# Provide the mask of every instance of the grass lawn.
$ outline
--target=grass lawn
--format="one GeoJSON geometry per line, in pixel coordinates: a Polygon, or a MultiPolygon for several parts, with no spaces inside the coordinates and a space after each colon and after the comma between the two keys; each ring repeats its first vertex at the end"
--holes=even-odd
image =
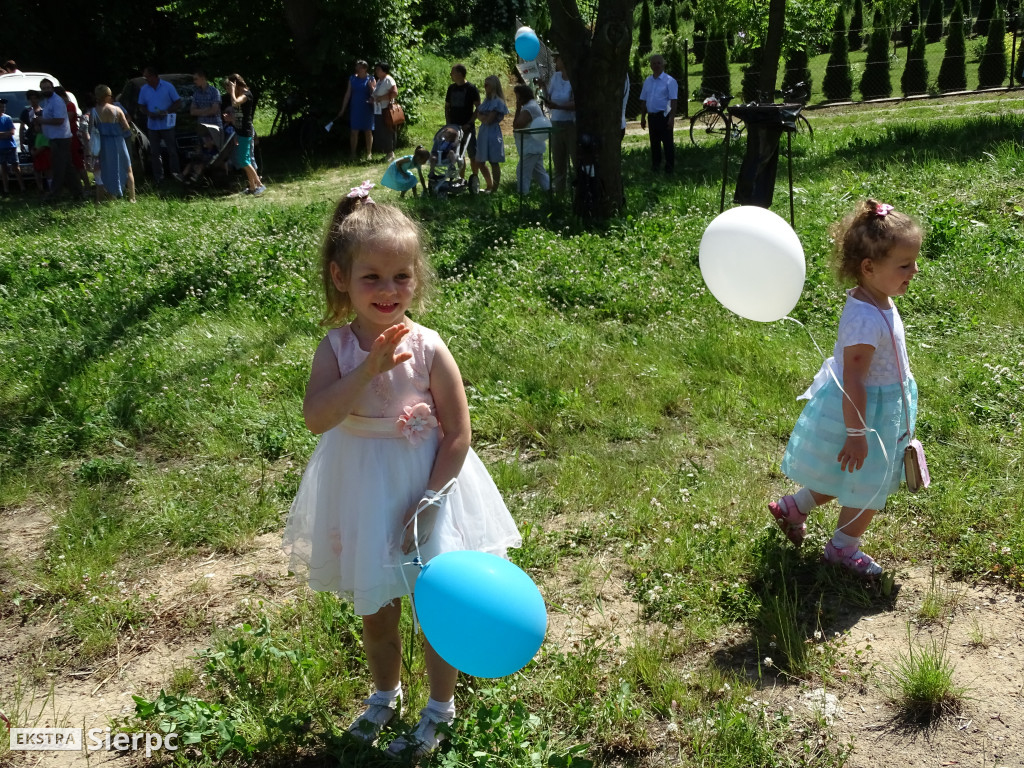
{"type": "MultiPolygon", "coordinates": [[[[532,765],[839,766],[855,748],[825,723],[764,702],[761,691],[802,684],[843,691],[876,689],[879,680],[843,649],[847,614],[888,610],[892,585],[866,586],[818,564],[837,510],[816,514],[804,549],[789,549],[767,514],[766,502],[790,487],[777,469],[803,390],[821,362],[805,331],[790,323],[758,324],[731,315],[706,291],[696,263],[700,235],[718,211],[721,158],[717,147],[694,148],[679,134],[676,179],[649,174],[645,136],[629,136],[623,149],[628,212],[599,231],[581,231],[563,203],[536,195],[521,204],[512,191],[513,149],[501,195],[401,203],[426,227],[440,280],[438,299],[420,319],[447,339],[467,384],[475,440],[525,537],[511,557],[541,585],[552,618],[550,639],[528,669],[502,681],[462,679],[456,698],[463,716],[437,766],[532,765]]],[[[232,557],[278,535],[315,439],[302,424],[301,402],[313,349],[322,336],[316,253],[333,200],[381,167],[341,164],[337,147],[309,163],[267,161],[268,194],[261,199],[141,195],[137,206],[44,207],[9,197],[0,214],[0,637],[9,648],[0,677],[0,705],[19,725],[55,683],[100,669],[86,690],[119,665],[122,652],[157,642],[202,649],[140,695],[128,728],[174,727],[192,745],[173,756],[181,764],[281,764],[304,754],[331,764],[378,765],[377,751],[352,747],[340,734],[369,686],[356,618],[347,604],[291,586],[263,590],[217,621],[201,609],[204,583],[191,584],[179,603],[161,604],[157,585],[185,563],[232,557]],[[17,526],[27,518],[45,521],[30,535],[17,526]]],[[[900,579],[901,569],[928,562],[950,578],[1024,588],[1024,491],[1019,481],[1024,407],[1021,150],[1021,98],[1008,97],[814,114],[815,141],[795,144],[796,226],[808,260],[804,295],[794,312],[824,348],[832,345],[843,296],[828,267],[828,225],[869,194],[917,216],[927,231],[920,274],[900,303],[921,398],[919,435],[926,445],[934,486],[918,497],[899,492],[870,528],[864,547],[900,579]]],[[[409,674],[405,699],[412,714],[427,698],[421,674],[409,674]]],[[[407,670],[422,671],[422,653],[406,649],[407,670]]],[[[411,130],[419,142],[437,130],[431,120],[411,130]]],[[[774,208],[785,214],[784,178],[774,208]]]]}

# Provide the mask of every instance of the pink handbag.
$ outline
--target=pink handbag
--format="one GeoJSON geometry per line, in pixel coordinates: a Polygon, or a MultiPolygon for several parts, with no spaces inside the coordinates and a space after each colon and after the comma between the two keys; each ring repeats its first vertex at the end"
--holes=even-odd
{"type": "Polygon", "coordinates": [[[893,330],[880,307],[875,304],[888,328],[893,345],[901,380],[901,393],[904,405],[904,414],[908,428],[907,433],[911,439],[904,451],[903,462],[907,488],[912,493],[916,493],[930,485],[930,475],[925,457],[923,446],[919,440],[915,439],[909,423],[909,406],[903,386],[904,377],[898,354],[898,349],[893,330]]]}

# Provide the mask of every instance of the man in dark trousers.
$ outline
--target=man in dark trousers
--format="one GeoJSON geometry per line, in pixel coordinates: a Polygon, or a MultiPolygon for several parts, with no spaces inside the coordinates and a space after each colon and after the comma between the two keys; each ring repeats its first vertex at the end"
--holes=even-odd
{"type": "Polygon", "coordinates": [[[665,172],[671,174],[674,169],[674,119],[677,107],[678,91],[677,81],[664,71],[664,58],[659,54],[653,54],[650,59],[652,74],[645,79],[640,97],[641,107],[641,128],[646,129],[649,121],[649,131],[653,171],[659,170],[662,160],[662,148],[664,148],[665,161],[664,168],[665,172]]]}

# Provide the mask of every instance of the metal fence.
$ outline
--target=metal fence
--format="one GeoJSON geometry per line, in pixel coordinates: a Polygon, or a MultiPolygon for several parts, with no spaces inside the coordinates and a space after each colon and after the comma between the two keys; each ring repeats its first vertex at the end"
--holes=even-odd
{"type": "MultiPolygon", "coordinates": [[[[849,97],[829,99],[822,86],[830,67],[836,69],[828,50],[808,51],[808,68],[810,76],[810,104],[844,101],[860,102],[883,98],[893,98],[1012,87],[1024,86],[1024,63],[1021,59],[1024,34],[1018,27],[1024,24],[1014,16],[1000,19],[1005,26],[1001,63],[998,55],[986,64],[987,76],[979,80],[979,71],[990,45],[989,36],[976,30],[990,28],[983,20],[965,18],[963,26],[965,40],[962,54],[948,51],[949,23],[945,20],[941,41],[926,44],[923,57],[924,87],[920,87],[921,75],[913,78],[919,85],[908,84],[904,76],[909,63],[920,70],[920,65],[913,62],[914,48],[906,44],[907,32],[902,28],[884,30],[887,54],[877,64],[869,65],[868,56],[873,29],[867,28],[859,31],[864,45],[849,51],[846,64],[852,87],[849,97]]],[[[691,40],[682,40],[681,72],[668,71],[679,83],[680,102],[678,112],[682,116],[694,111],[693,103],[701,100],[705,94],[702,88],[707,60],[703,55],[698,62],[691,40]],[[689,105],[684,100],[684,93],[689,97],[689,105]]],[[[626,113],[631,119],[639,114],[639,96],[644,78],[651,73],[646,63],[635,61],[630,73],[631,91],[626,113]]],[[[755,98],[743,85],[744,75],[750,68],[749,64],[730,63],[728,82],[736,103],[755,98]]],[[[779,65],[777,88],[781,88],[784,81],[806,80],[803,76],[787,77],[785,59],[779,65]]],[[[713,41],[700,41],[700,46],[723,41],[730,50],[737,39],[713,41]]]]}

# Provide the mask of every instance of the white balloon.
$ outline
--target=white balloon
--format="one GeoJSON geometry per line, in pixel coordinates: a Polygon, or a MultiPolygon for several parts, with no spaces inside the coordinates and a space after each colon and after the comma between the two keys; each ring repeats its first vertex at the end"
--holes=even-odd
{"type": "Polygon", "coordinates": [[[723,212],[708,225],[701,240],[699,251],[699,264],[704,281],[711,292],[726,308],[745,318],[761,322],[772,322],[783,318],[793,309],[801,295],[806,273],[804,252],[796,233],[784,219],[767,209],[755,206],[741,206],[723,212]]]}
{"type": "Polygon", "coordinates": [[[517,40],[522,34],[533,32],[531,28],[527,26],[524,26],[519,28],[515,34],[515,38],[513,38],[517,40]]]}

